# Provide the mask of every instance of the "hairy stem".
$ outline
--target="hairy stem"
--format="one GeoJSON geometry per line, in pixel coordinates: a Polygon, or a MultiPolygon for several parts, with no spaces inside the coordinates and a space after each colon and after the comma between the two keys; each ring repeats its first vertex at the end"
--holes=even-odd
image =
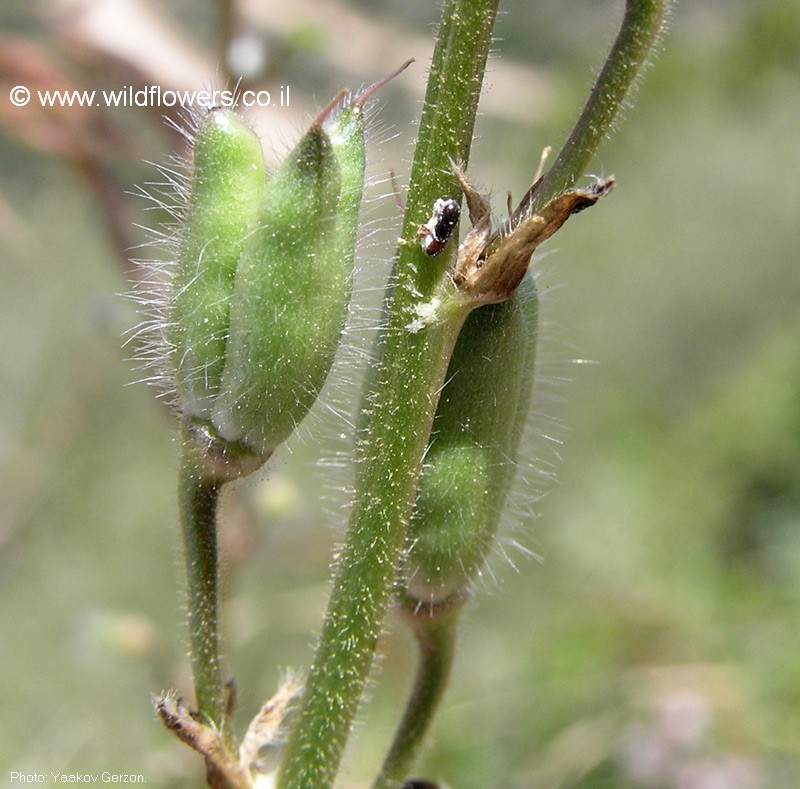
{"type": "Polygon", "coordinates": [[[435,407],[435,389],[442,384],[447,359],[462,321],[457,316],[446,324],[412,334],[402,329],[386,336],[385,363],[379,377],[367,448],[363,449],[363,467],[347,539],[338,563],[335,582],[314,663],[311,670],[298,726],[290,740],[280,787],[327,787],[331,784],[373,660],[378,635],[388,602],[416,488],[416,482],[435,407]]]}
{"type": "Polygon", "coordinates": [[[446,0],[434,55],[413,166],[400,252],[377,369],[369,398],[372,413],[359,451],[361,465],[349,531],[340,557],[328,610],[296,725],[290,737],[278,782],[280,789],[322,788],[331,786],[374,658],[377,640],[393,586],[436,405],[453,345],[468,310],[463,305],[447,310],[417,331],[410,330],[421,306],[433,296],[453,258],[445,254],[433,260],[425,256],[416,239],[417,227],[428,218],[434,199],[443,196],[460,196],[450,168],[450,159],[467,160],[498,0],[446,0]]]}
{"type": "Polygon", "coordinates": [[[225,688],[222,678],[219,655],[218,614],[218,565],[216,515],[219,493],[223,483],[219,478],[206,476],[200,452],[188,434],[184,431],[179,479],[179,505],[187,575],[187,595],[190,656],[198,711],[204,719],[220,731],[225,729],[225,688]]]}
{"type": "Polygon", "coordinates": [[[651,54],[665,21],[669,0],[628,0],[621,28],[580,116],[572,132],[552,167],[548,170],[532,197],[530,210],[535,213],[553,199],[571,187],[584,172],[595,152],[612,127],[629,91],[651,54]]]}
{"type": "MultiPolygon", "coordinates": [[[[452,265],[454,249],[432,260],[425,256],[416,240],[418,226],[428,218],[433,202],[440,197],[460,198],[460,191],[452,173],[451,159],[466,167],[483,76],[498,0],[446,0],[432,65],[412,172],[400,249],[380,354],[369,395],[370,420],[358,450],[360,469],[349,532],[339,560],[333,592],[296,725],[290,737],[278,784],[281,789],[331,786],[373,660],[378,634],[387,606],[416,491],[421,466],[448,360],[469,307],[446,301],[446,270],[452,265]]],[[[621,31],[575,128],[553,167],[526,197],[528,209],[535,211],[574,185],[614,121],[631,86],[650,53],[664,21],[668,0],[628,0],[621,31]]],[[[416,690],[410,703],[422,722],[418,734],[410,723],[391,758],[389,780],[395,780],[410,759],[441,692],[451,649],[438,645],[423,665],[422,690],[416,690]]]]}

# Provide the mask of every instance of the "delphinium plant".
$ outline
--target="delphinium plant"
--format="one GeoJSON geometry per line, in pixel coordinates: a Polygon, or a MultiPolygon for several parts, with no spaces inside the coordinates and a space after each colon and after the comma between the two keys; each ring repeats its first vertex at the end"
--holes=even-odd
{"type": "Polygon", "coordinates": [[[374,787],[429,786],[409,778],[415,757],[447,683],[459,617],[495,539],[500,512],[512,480],[521,426],[527,417],[534,374],[538,303],[528,266],[534,251],[574,214],[596,203],[615,185],[612,177],[577,186],[595,150],[609,131],[662,31],[668,0],[627,0],[622,27],[573,130],[551,167],[542,174],[531,168],[531,186],[517,207],[495,227],[490,202],[473,188],[467,174],[474,124],[499,0],[444,0],[415,149],[401,235],[360,409],[364,415],[353,456],[356,483],[347,535],[335,564],[332,592],[313,663],[302,681],[293,675],[262,708],[241,740],[229,725],[233,694],[219,658],[217,507],[222,486],[261,467],[294,430],[316,400],[333,362],[351,297],[352,267],[365,179],[365,116],[374,93],[398,71],[363,91],[335,96],[271,176],[267,178],[260,143],[241,116],[219,107],[195,119],[189,132],[192,159],[184,177],[171,173],[179,199],[170,240],[175,259],[158,274],[147,326],[159,381],[174,403],[182,436],[179,500],[188,586],[189,639],[195,698],[193,706],[170,694],[155,702],[164,724],[205,758],[209,785],[220,788],[272,785],[285,789],[332,787],[374,658],[379,632],[391,601],[401,610],[419,645],[417,680],[374,787]],[[264,750],[284,742],[280,764],[270,772],[262,758],[264,750]]]}

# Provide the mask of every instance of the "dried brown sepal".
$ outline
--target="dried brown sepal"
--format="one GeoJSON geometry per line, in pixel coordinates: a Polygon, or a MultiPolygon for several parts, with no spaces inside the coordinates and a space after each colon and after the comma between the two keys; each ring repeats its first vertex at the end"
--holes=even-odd
{"type": "Polygon", "coordinates": [[[487,197],[477,192],[468,181],[464,171],[454,163],[450,163],[462,189],[467,205],[472,228],[459,247],[458,261],[455,269],[458,274],[460,261],[468,259],[477,259],[484,251],[492,231],[491,216],[491,206],[487,197]]]}
{"type": "Polygon", "coordinates": [[[211,789],[253,789],[247,772],[240,765],[236,757],[227,749],[220,733],[215,729],[199,721],[184,703],[182,699],[172,694],[165,694],[156,698],[155,703],[156,710],[165,725],[176,737],[202,755],[205,759],[207,783],[211,789]]]}
{"type": "Polygon", "coordinates": [[[260,751],[266,746],[280,743],[287,715],[293,702],[301,691],[302,685],[301,681],[296,675],[289,675],[283,682],[275,695],[264,704],[251,722],[239,750],[240,763],[245,770],[252,771],[259,771],[260,751]]]}
{"type": "Polygon", "coordinates": [[[536,214],[521,213],[519,208],[503,229],[492,232],[491,221],[491,207],[487,199],[481,195],[470,185],[461,169],[452,165],[464,193],[473,227],[460,246],[452,278],[455,286],[461,293],[482,304],[497,303],[509,299],[521,282],[527,270],[531,257],[538,246],[557,232],[570,216],[591,206],[612,189],[615,183],[614,178],[598,179],[588,187],[569,190],[555,198],[536,214]]]}

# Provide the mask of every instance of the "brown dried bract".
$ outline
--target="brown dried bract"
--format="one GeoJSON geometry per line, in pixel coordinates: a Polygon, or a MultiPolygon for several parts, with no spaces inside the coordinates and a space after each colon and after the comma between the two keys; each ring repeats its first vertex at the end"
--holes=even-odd
{"type": "Polygon", "coordinates": [[[615,183],[614,178],[598,179],[588,187],[570,190],[558,196],[535,214],[518,210],[502,230],[491,231],[491,207],[487,199],[470,186],[462,169],[452,165],[464,193],[473,227],[460,246],[452,279],[459,291],[482,303],[496,303],[509,299],[521,282],[527,270],[532,254],[539,245],[557,232],[570,216],[592,205],[611,190],[615,183]]]}
{"type": "Polygon", "coordinates": [[[299,678],[293,675],[288,675],[282,683],[276,694],[264,704],[251,722],[239,750],[240,764],[249,772],[258,772],[260,753],[263,747],[280,743],[283,735],[283,730],[290,707],[302,689],[302,684],[299,678]]]}
{"type": "Polygon", "coordinates": [[[207,782],[212,789],[253,789],[248,773],[239,763],[236,757],[228,751],[219,732],[215,729],[199,721],[194,713],[184,704],[182,699],[171,694],[165,694],[155,700],[156,710],[166,727],[182,741],[201,754],[205,758],[207,782]]]}

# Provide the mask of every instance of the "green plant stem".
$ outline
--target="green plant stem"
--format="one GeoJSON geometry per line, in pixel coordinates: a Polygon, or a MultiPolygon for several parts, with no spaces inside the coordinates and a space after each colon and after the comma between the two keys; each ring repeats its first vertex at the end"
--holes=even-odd
{"type": "Polygon", "coordinates": [[[373,660],[377,639],[390,594],[416,488],[416,483],[433,416],[436,389],[441,386],[448,357],[464,317],[456,316],[446,324],[412,334],[402,329],[386,336],[385,363],[377,384],[379,396],[370,425],[369,444],[363,451],[363,467],[348,535],[340,557],[329,606],[296,729],[291,737],[279,787],[327,787],[331,784],[373,660]]]}
{"type": "Polygon", "coordinates": [[[629,91],[651,54],[665,21],[670,0],[628,0],[621,28],[580,116],[572,132],[552,167],[548,170],[534,196],[530,209],[535,213],[551,200],[572,187],[584,172],[595,152],[612,127],[629,91]]]}
{"type": "Polygon", "coordinates": [[[412,601],[405,602],[403,611],[418,642],[419,658],[414,686],[391,747],[385,759],[380,774],[373,785],[373,789],[387,789],[402,786],[446,689],[454,658],[458,620],[465,600],[461,599],[455,603],[442,605],[431,611],[428,607],[412,601]]]}
{"type": "Polygon", "coordinates": [[[205,473],[205,466],[201,453],[185,430],[183,435],[179,476],[179,506],[187,575],[187,596],[190,657],[198,712],[209,723],[225,733],[225,688],[222,678],[219,655],[218,614],[218,563],[216,513],[219,494],[223,481],[214,476],[210,477],[205,473]]]}
{"type": "Polygon", "coordinates": [[[278,781],[280,789],[324,789],[332,784],[373,661],[377,640],[393,586],[437,401],[455,340],[469,308],[457,304],[417,332],[409,329],[419,310],[435,291],[453,257],[426,258],[417,241],[416,230],[428,217],[435,198],[460,195],[450,168],[450,158],[467,161],[498,0],[446,0],[436,47],[413,165],[400,253],[377,372],[369,399],[372,407],[367,430],[359,450],[360,468],[349,531],[339,559],[331,599],[296,724],[290,736],[278,781]]]}
{"type": "Polygon", "coordinates": [[[417,229],[429,218],[434,201],[441,197],[449,197],[461,201],[462,193],[451,167],[452,160],[467,168],[476,114],[499,0],[447,0],[444,7],[432,61],[411,173],[402,233],[403,242],[398,262],[398,284],[409,284],[425,296],[429,295],[441,279],[443,273],[452,263],[452,255],[444,254],[432,259],[425,256],[418,244],[417,229]]]}

